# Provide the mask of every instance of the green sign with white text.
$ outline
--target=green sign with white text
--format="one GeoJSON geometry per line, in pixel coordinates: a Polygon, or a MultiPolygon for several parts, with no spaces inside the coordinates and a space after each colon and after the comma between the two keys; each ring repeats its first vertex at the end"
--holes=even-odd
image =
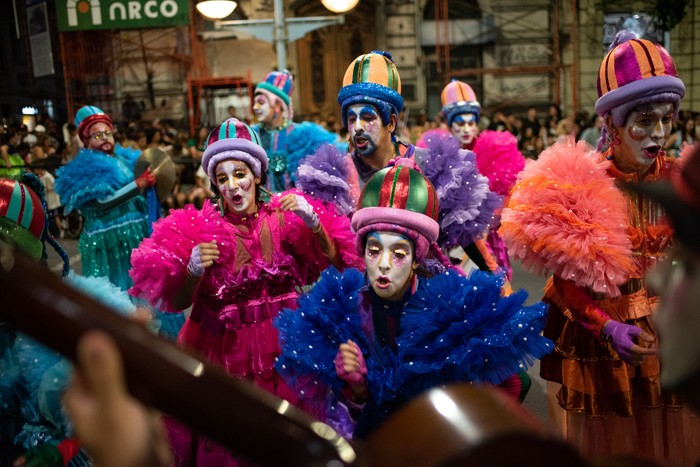
{"type": "Polygon", "coordinates": [[[61,32],[91,30],[111,30],[166,27],[190,24],[190,0],[56,0],[58,27],[61,32]]]}

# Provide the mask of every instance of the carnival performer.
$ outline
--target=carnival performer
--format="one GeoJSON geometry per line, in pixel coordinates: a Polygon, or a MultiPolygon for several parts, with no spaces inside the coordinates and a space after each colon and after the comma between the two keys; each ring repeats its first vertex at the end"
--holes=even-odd
{"type": "MultiPolygon", "coordinates": [[[[55,352],[0,322],[0,406],[2,413],[0,420],[0,464],[9,466],[14,459],[17,466],[91,466],[89,456],[81,449],[79,441],[73,435],[70,423],[65,417],[61,404],[62,396],[70,381],[72,367],[68,361],[55,352]]],[[[24,173],[20,181],[0,180],[0,238],[33,260],[45,263],[47,257],[45,241],[49,243],[64,260],[63,274],[67,283],[101,301],[119,313],[132,316],[136,310],[125,291],[120,290],[105,278],[81,277],[69,271],[67,254],[49,234],[43,186],[40,180],[32,174],[24,173]]],[[[19,309],[10,312],[32,313],[32,309],[19,309]]]]}
{"type": "Polygon", "coordinates": [[[540,336],[546,312],[544,303],[524,307],[527,294],[524,290],[501,298],[502,277],[477,271],[468,279],[455,268],[429,278],[421,275],[419,266],[430,252],[448,263],[436,242],[439,233],[437,192],[432,185],[415,167],[411,159],[403,159],[394,166],[378,171],[364,187],[358,210],[352,217],[352,228],[357,234],[357,249],[365,258],[366,274],[351,268],[342,273],[330,267],[312,290],[301,298],[297,311],[286,310],[276,322],[283,352],[276,366],[303,398],[314,398],[320,404],[314,414],[331,423],[342,433],[365,437],[385,418],[424,390],[452,382],[498,384],[552,349],[552,341],[540,336]],[[342,417],[343,404],[350,407],[354,421],[342,417]],[[327,386],[334,394],[329,407],[323,391],[327,386]]]}
{"type": "Polygon", "coordinates": [[[269,163],[267,176],[269,189],[273,192],[281,192],[295,186],[295,174],[301,159],[313,153],[323,144],[334,144],[337,138],[335,134],[312,122],[293,123],[292,119],[293,115],[293,104],[291,95],[294,85],[291,73],[285,70],[271,72],[255,87],[253,110],[258,121],[252,128],[260,134],[261,143],[269,157],[269,163]]]}
{"type": "MultiPolygon", "coordinates": [[[[132,256],[134,286],[130,292],[164,310],[177,311],[192,305],[192,311],[178,337],[178,342],[197,351],[209,361],[222,367],[233,376],[251,381],[260,387],[293,403],[297,398],[274,370],[274,362],[279,353],[278,334],[272,323],[282,309],[296,307],[297,290],[315,281],[323,270],[331,264],[339,268],[363,264],[356,253],[348,218],[335,210],[334,206],[317,201],[296,190],[266,202],[262,200],[268,161],[257,134],[249,127],[232,117],[210,133],[202,161],[205,170],[221,196],[217,207],[208,201],[200,211],[191,206],[173,212],[155,225],[153,235],[142,243],[132,256]]],[[[198,449],[190,445],[198,440],[185,428],[169,421],[170,437],[177,465],[189,465],[191,452],[197,452],[196,465],[237,465],[237,461],[224,448],[212,448],[210,440],[200,439],[198,449]]]]}
{"type": "Polygon", "coordinates": [[[113,283],[125,291],[132,285],[129,276],[131,251],[151,232],[147,204],[142,192],[147,188],[155,185],[155,176],[148,170],[134,180],[133,168],[141,152],[122,147],[114,142],[114,130],[111,118],[100,109],[93,106],[85,106],[77,111],[75,121],[79,135],[85,147],[81,149],[75,159],[57,171],[56,190],[62,200],[65,214],[78,209],[84,217],[84,225],[79,241],[83,274],[98,277],[106,277],[113,283]]]}
{"type": "Polygon", "coordinates": [[[435,187],[440,199],[440,216],[441,236],[438,243],[447,251],[454,245],[461,245],[480,269],[494,271],[499,267],[489,252],[482,238],[494,221],[494,210],[499,206],[500,197],[488,189],[488,180],[477,172],[474,152],[460,150],[457,140],[435,138],[427,150],[397,142],[395,136],[399,112],[403,109],[400,76],[390,54],[382,51],[373,51],[356,58],[347,68],[338,97],[344,126],[348,129],[350,137],[350,151],[347,158],[350,169],[348,180],[354,194],[359,194],[359,189],[378,171],[392,164],[399,158],[414,158],[422,171],[435,187]]]}
{"type": "Polygon", "coordinates": [[[596,111],[605,121],[598,153],[585,143],[569,141],[555,144],[521,172],[509,205],[503,212],[501,232],[511,254],[521,260],[526,271],[554,274],[545,286],[545,299],[550,305],[545,334],[556,342],[556,351],[541,360],[541,376],[550,383],[550,409],[566,438],[578,447],[582,453],[595,458],[612,454],[630,454],[686,466],[700,460],[698,421],[676,398],[662,393],[659,384],[656,330],[651,316],[659,301],[655,291],[648,289],[644,275],[663,258],[672,233],[659,206],[646,196],[630,192],[622,182],[652,182],[668,177],[673,163],[662,151],[686,89],[668,52],[660,45],[620,31],[600,67],[596,111]]]}
{"type": "Polygon", "coordinates": [[[489,189],[503,198],[502,204],[496,209],[494,223],[487,236],[486,241],[489,251],[504,270],[508,279],[512,281],[512,269],[506,247],[497,230],[500,225],[500,213],[507,200],[518,174],[525,166],[525,158],[519,150],[517,140],[511,132],[479,131],[479,125],[481,107],[472,88],[466,83],[454,79],[441,92],[442,111],[453,136],[459,140],[461,147],[474,152],[479,173],[487,177],[489,181],[489,189]]]}

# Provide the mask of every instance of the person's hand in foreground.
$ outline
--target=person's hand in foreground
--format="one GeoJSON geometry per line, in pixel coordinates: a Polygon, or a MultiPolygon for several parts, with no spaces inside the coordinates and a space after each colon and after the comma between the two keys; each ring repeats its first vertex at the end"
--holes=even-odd
{"type": "Polygon", "coordinates": [[[78,343],[76,367],[71,384],[64,398],[64,404],[74,425],[76,435],[99,467],[118,467],[167,466],[170,461],[170,453],[165,431],[156,412],[147,408],[127,393],[121,355],[113,340],[104,332],[92,331],[82,337],[78,343]]]}

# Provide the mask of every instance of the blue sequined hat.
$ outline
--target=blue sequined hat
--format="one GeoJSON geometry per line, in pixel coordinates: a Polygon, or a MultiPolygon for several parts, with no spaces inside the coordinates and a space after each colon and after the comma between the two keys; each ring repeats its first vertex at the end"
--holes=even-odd
{"type": "Polygon", "coordinates": [[[352,105],[360,103],[368,103],[376,106],[380,113],[382,120],[385,125],[389,123],[391,114],[398,114],[403,108],[404,103],[401,94],[401,80],[397,69],[390,54],[386,52],[376,50],[367,54],[363,54],[355,59],[346,70],[343,81],[343,86],[338,94],[338,101],[341,106],[341,113],[343,124],[347,127],[347,109],[352,105]]]}

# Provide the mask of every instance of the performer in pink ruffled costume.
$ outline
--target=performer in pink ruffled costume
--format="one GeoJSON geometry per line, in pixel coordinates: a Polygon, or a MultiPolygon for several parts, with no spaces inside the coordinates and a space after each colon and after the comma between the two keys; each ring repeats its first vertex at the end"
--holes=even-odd
{"type": "MultiPolygon", "coordinates": [[[[361,267],[363,263],[355,251],[355,239],[346,216],[338,213],[333,205],[317,201],[297,190],[275,197],[268,203],[262,201],[268,159],[256,133],[246,125],[235,119],[228,119],[209,135],[202,161],[204,169],[221,195],[218,207],[208,202],[200,211],[192,207],[171,211],[171,215],[155,224],[153,234],[133,252],[131,277],[135,283],[129,293],[147,300],[163,310],[176,311],[192,306],[192,312],[178,336],[179,343],[198,352],[236,377],[248,380],[278,396],[295,403],[296,397],[274,370],[274,362],[280,352],[277,332],[271,323],[283,308],[296,308],[299,288],[315,281],[326,267],[361,267]]],[[[191,449],[195,439],[186,428],[168,419],[169,434],[176,465],[228,466],[246,463],[205,439],[199,439],[198,449],[191,449]],[[191,459],[193,450],[197,458],[191,459]]]]}

